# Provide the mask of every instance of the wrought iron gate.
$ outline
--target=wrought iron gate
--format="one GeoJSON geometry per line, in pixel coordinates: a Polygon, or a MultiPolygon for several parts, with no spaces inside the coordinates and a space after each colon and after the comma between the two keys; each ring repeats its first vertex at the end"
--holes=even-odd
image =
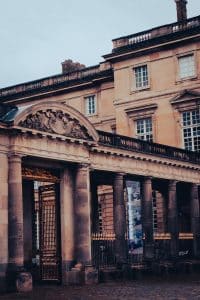
{"type": "Polygon", "coordinates": [[[61,281],[61,267],[60,244],[60,226],[59,209],[58,192],[59,192],[57,184],[50,184],[50,185],[39,186],[39,206],[40,240],[40,276],[42,281],[61,281]]]}

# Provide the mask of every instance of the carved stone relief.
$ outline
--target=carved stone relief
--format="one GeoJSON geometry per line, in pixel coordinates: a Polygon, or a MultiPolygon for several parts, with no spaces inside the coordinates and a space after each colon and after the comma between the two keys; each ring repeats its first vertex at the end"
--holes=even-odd
{"type": "Polygon", "coordinates": [[[40,131],[52,133],[71,137],[76,138],[91,140],[92,140],[92,138],[89,134],[87,129],[82,125],[79,122],[79,121],[74,118],[70,117],[70,115],[60,110],[55,110],[49,109],[45,111],[40,110],[33,114],[28,115],[25,120],[19,122],[19,126],[40,131]]]}
{"type": "Polygon", "coordinates": [[[36,168],[22,167],[22,177],[28,179],[35,180],[39,180],[39,181],[43,180],[53,182],[58,182],[59,180],[58,176],[49,170],[41,168],[36,168]]]}

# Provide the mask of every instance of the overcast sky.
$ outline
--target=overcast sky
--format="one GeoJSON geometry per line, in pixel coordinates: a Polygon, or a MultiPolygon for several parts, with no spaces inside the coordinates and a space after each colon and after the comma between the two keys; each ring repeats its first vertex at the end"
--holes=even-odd
{"type": "MultiPolygon", "coordinates": [[[[89,66],[97,64],[103,60],[101,56],[110,53],[112,49],[112,44],[111,40],[118,37],[134,33],[157,26],[176,21],[176,8],[174,0],[33,0],[0,0],[1,15],[0,20],[0,88],[61,73],[61,62],[67,59],[71,59],[89,66]]],[[[188,0],[188,17],[192,17],[200,14],[200,0],[188,0]]]]}

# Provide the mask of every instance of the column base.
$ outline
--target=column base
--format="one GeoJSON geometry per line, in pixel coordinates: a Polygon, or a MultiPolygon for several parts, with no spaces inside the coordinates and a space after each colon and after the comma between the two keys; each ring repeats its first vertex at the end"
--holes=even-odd
{"type": "Polygon", "coordinates": [[[96,269],[92,266],[86,266],[85,269],[85,284],[88,285],[97,284],[99,281],[99,277],[98,270],[96,269]]]}
{"type": "Polygon", "coordinates": [[[84,269],[82,264],[80,263],[78,264],[76,264],[71,270],[65,271],[64,277],[63,280],[63,284],[66,285],[79,285],[84,284],[84,269]]]}
{"type": "Polygon", "coordinates": [[[92,266],[90,265],[85,266],[85,267],[80,263],[78,264],[77,264],[70,270],[64,272],[63,277],[62,283],[65,285],[80,285],[84,284],[88,285],[97,284],[99,281],[98,271],[92,266]]]}

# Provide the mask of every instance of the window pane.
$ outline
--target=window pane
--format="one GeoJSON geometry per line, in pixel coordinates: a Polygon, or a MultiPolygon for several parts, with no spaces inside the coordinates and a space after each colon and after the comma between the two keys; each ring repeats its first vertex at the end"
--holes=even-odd
{"type": "Polygon", "coordinates": [[[142,140],[153,141],[152,128],[152,120],[151,118],[147,118],[145,119],[137,120],[136,123],[136,134],[137,138],[141,139],[142,140]]]}
{"type": "Polygon", "coordinates": [[[190,111],[184,112],[182,113],[182,117],[183,135],[184,145],[185,149],[192,150],[190,151],[195,151],[199,152],[200,150],[200,115],[199,110],[192,110],[194,111],[190,111]]]}
{"type": "Polygon", "coordinates": [[[189,55],[181,57],[177,60],[179,60],[179,70],[180,78],[184,78],[192,76],[196,75],[195,74],[195,70],[194,55],[189,55]]]}
{"type": "Polygon", "coordinates": [[[143,65],[145,66],[141,66],[134,68],[135,76],[135,80],[136,88],[140,88],[148,86],[149,82],[148,84],[148,74],[147,65],[143,65]]]}
{"type": "Polygon", "coordinates": [[[86,99],[85,97],[86,110],[86,114],[88,115],[92,115],[96,113],[96,99],[94,95],[90,96],[89,95],[86,99]]]}

